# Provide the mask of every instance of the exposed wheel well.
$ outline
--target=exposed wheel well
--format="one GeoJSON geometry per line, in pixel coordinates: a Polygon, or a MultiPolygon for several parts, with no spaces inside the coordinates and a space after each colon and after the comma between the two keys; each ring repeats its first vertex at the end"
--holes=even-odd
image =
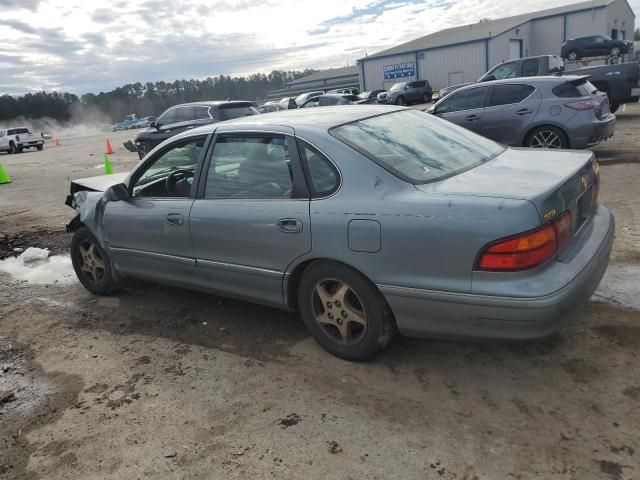
{"type": "Polygon", "coordinates": [[[560,131],[568,145],[568,148],[571,148],[571,143],[569,137],[563,128],[556,125],[550,124],[540,124],[542,125],[537,125],[530,128],[523,137],[522,146],[526,147],[528,142],[529,137],[533,131],[539,128],[547,127],[551,127],[560,131]]]}
{"type": "Polygon", "coordinates": [[[300,281],[304,272],[310,265],[321,262],[326,262],[340,264],[357,272],[367,279],[377,290],[377,286],[362,272],[348,264],[337,260],[321,258],[316,258],[304,261],[295,267],[286,280],[285,299],[287,308],[294,311],[298,309],[297,301],[298,289],[300,281]]]}

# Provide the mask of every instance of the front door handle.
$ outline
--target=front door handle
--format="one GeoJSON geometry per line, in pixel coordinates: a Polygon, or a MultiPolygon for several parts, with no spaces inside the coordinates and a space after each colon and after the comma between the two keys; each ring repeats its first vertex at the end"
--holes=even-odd
{"type": "Polygon", "coordinates": [[[470,121],[474,121],[480,119],[478,118],[481,118],[474,114],[472,114],[465,117],[465,120],[470,121]]]}
{"type": "Polygon", "coordinates": [[[184,221],[184,218],[182,214],[178,213],[168,213],[166,217],[167,223],[178,226],[183,225],[184,221]]]}
{"type": "Polygon", "coordinates": [[[297,219],[282,219],[277,222],[276,226],[279,231],[286,233],[298,233],[302,232],[303,228],[303,222],[297,219]]]}
{"type": "Polygon", "coordinates": [[[532,113],[532,111],[528,109],[521,109],[517,111],[516,110],[516,114],[520,115],[524,115],[532,113]]]}

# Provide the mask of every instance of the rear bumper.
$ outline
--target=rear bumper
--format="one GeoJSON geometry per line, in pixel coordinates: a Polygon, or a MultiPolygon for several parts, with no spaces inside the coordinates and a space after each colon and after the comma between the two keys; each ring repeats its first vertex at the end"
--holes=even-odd
{"type": "Polygon", "coordinates": [[[609,114],[602,119],[593,119],[576,126],[568,131],[571,149],[582,149],[594,146],[613,137],[615,130],[616,122],[616,118],[614,114],[609,114]]]}
{"type": "Polygon", "coordinates": [[[18,148],[26,148],[33,147],[44,144],[44,140],[34,140],[30,141],[20,142],[18,144],[18,148]]]}
{"type": "MultiPolygon", "coordinates": [[[[600,204],[594,216],[588,237],[582,244],[579,252],[566,262],[555,261],[543,274],[549,278],[569,278],[570,280],[558,289],[550,293],[542,293],[537,296],[510,297],[481,294],[471,294],[433,291],[383,285],[378,285],[393,311],[400,332],[405,335],[419,337],[455,337],[511,339],[532,339],[546,336],[556,331],[565,322],[571,318],[576,309],[588,300],[596,289],[607,267],[614,237],[615,222],[612,213],[600,204]]],[[[532,281],[531,285],[545,286],[547,282],[532,281]]]]}

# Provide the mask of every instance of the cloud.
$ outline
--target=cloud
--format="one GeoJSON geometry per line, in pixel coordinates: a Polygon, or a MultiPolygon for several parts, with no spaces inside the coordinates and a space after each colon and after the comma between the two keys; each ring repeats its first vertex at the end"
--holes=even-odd
{"type": "MultiPolygon", "coordinates": [[[[127,83],[195,78],[228,74],[246,74],[273,70],[336,67],[355,63],[355,59],[441,29],[473,22],[485,17],[498,18],[532,11],[530,4],[508,0],[328,0],[254,0],[68,0],[62,3],[58,0],[0,0],[4,12],[0,24],[0,93],[21,93],[42,89],[68,91],[78,94],[105,91],[127,83]],[[25,15],[25,9],[37,10],[38,15],[25,15]]],[[[573,0],[538,0],[535,8],[541,9],[570,4],[573,0]]],[[[640,9],[640,0],[629,0],[633,8],[640,9]]]]}

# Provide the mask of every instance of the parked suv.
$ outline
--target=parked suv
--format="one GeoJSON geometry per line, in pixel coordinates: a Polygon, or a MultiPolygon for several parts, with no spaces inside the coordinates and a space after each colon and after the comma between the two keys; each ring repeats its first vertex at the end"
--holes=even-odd
{"type": "Polygon", "coordinates": [[[208,124],[259,113],[252,102],[244,101],[211,101],[207,102],[197,102],[178,105],[168,109],[154,121],[150,123],[149,128],[143,130],[137,134],[134,140],[141,159],[151,150],[163,141],[185,130],[208,124]]]}
{"type": "Polygon", "coordinates": [[[20,153],[26,148],[35,148],[38,150],[42,150],[44,145],[44,140],[41,135],[40,137],[36,136],[26,127],[22,127],[20,128],[16,128],[0,130],[0,151],[6,151],[12,153],[20,153]]]}
{"type": "Polygon", "coordinates": [[[427,103],[431,101],[432,95],[432,88],[427,80],[419,80],[417,81],[396,83],[388,90],[386,97],[379,95],[377,101],[390,104],[407,105],[413,103],[427,103]]]}
{"type": "Polygon", "coordinates": [[[576,61],[584,57],[608,56],[617,57],[626,53],[630,53],[633,49],[633,42],[622,40],[615,40],[599,35],[567,40],[562,46],[561,53],[562,58],[572,61],[576,61]]]}
{"type": "Polygon", "coordinates": [[[540,148],[583,149],[597,144],[610,138],[614,133],[616,118],[610,111],[607,95],[599,91],[587,80],[587,76],[549,76],[499,80],[475,84],[457,90],[435,104],[428,112],[502,144],[510,146],[540,148]]]}

